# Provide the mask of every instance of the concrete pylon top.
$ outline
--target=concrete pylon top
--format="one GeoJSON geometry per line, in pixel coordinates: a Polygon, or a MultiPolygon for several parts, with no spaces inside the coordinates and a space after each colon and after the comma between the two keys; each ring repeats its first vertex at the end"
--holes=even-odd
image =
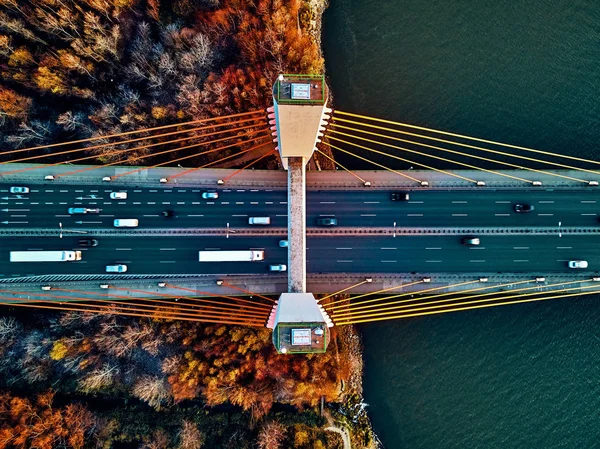
{"type": "Polygon", "coordinates": [[[276,130],[276,137],[281,158],[285,168],[287,169],[287,157],[300,157],[308,161],[312,155],[320,132],[324,130],[328,117],[326,113],[330,111],[326,106],[327,88],[323,75],[280,75],[273,88],[273,99],[276,130]]]}

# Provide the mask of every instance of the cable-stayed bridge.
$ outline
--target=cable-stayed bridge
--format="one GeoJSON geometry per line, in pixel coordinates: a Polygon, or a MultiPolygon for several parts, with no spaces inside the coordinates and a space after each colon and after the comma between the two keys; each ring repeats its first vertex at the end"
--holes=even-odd
{"type": "Polygon", "coordinates": [[[325,351],[329,326],[386,320],[593,294],[600,288],[597,208],[598,162],[327,108],[327,88],[322,76],[283,75],[275,82],[272,108],[54,144],[15,149],[2,155],[0,194],[2,253],[0,257],[0,295],[5,305],[275,327],[274,342],[281,352],[325,351]],[[10,263],[10,251],[79,250],[84,254],[78,262],[10,263]],[[264,250],[263,261],[199,263],[198,251],[264,250]],[[375,169],[355,171],[336,161],[341,156],[375,169]],[[114,228],[115,219],[138,219],[136,228],[114,228]],[[260,162],[283,166],[285,170],[252,170],[253,164],[260,162]],[[271,223],[263,227],[249,224],[250,217],[268,217],[271,223]],[[127,265],[126,273],[106,273],[106,265],[127,265]],[[270,266],[284,266],[286,271],[269,271],[270,266]],[[234,162],[239,169],[223,168],[234,162]],[[269,296],[283,294],[277,302],[269,296]]]}

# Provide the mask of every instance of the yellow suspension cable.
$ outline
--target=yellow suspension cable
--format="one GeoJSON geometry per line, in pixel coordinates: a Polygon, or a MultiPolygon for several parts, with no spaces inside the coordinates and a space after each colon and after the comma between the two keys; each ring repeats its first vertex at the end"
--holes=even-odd
{"type": "MultiPolygon", "coordinates": [[[[406,162],[442,173],[468,181],[476,183],[477,181],[440,169],[418,162],[417,162],[379,151],[374,149],[340,139],[326,134],[323,138],[332,139],[357,147],[379,154],[392,158],[406,162]]],[[[364,159],[362,157],[350,152],[334,146],[328,141],[327,142],[323,141],[323,143],[331,147],[360,159],[364,159]]],[[[414,178],[410,178],[416,181],[421,182],[414,178]]],[[[401,174],[399,171],[395,173],[401,174]]],[[[407,177],[409,175],[402,175],[407,177]]],[[[370,162],[367,158],[366,160],[370,162]]]]}
{"type": "Polygon", "coordinates": [[[361,282],[348,287],[331,294],[330,294],[319,299],[317,302],[318,303],[333,296],[340,294],[346,291],[354,288],[369,282],[368,280],[365,280],[361,282]]]}
{"type": "Polygon", "coordinates": [[[480,142],[495,145],[531,152],[574,160],[587,163],[600,164],[600,162],[592,160],[550,152],[514,145],[459,134],[413,125],[366,116],[344,112],[336,109],[333,114],[338,114],[371,120],[374,121],[391,124],[424,131],[433,132],[439,134],[447,135],[453,137],[461,138],[480,142]]]}
{"type": "MultiPolygon", "coordinates": [[[[366,309],[370,309],[374,307],[388,308],[393,305],[398,304],[405,304],[411,302],[413,303],[422,300],[430,300],[436,298],[438,298],[430,303],[439,303],[441,298],[449,296],[468,293],[511,285],[515,285],[532,282],[534,280],[523,280],[525,281],[511,282],[503,284],[489,285],[472,289],[464,290],[457,292],[448,292],[430,296],[407,299],[384,303],[386,304],[374,304],[366,306],[362,306],[362,303],[356,303],[353,305],[361,307],[353,307],[348,310],[343,312],[344,314],[349,313],[353,313],[358,310],[366,309]]],[[[413,304],[402,306],[396,306],[399,308],[412,306],[413,304]]],[[[472,298],[480,295],[468,295],[467,297],[472,298]]],[[[333,312],[333,315],[340,315],[340,312],[333,312]]],[[[455,298],[450,300],[453,301],[457,299],[455,298]]],[[[490,294],[494,294],[498,292],[493,292],[490,294]]],[[[423,303],[419,303],[419,305],[423,305],[423,303]]]]}
{"type": "MultiPolygon", "coordinates": [[[[141,171],[161,166],[206,154],[232,147],[267,137],[267,133],[258,137],[241,142],[235,142],[231,144],[213,149],[171,160],[154,165],[149,167],[145,167],[114,175],[111,177],[114,179],[141,171]]],[[[240,135],[228,137],[229,138],[219,139],[218,141],[228,140],[236,138],[246,137],[252,134],[256,134],[258,131],[251,131],[240,135]]],[[[129,161],[141,158],[149,157],[149,155],[129,159],[129,161]]],[[[193,146],[178,148],[180,150],[200,145],[191,145],[193,146]]],[[[162,154],[160,153],[156,153],[150,156],[162,154]]],[[[217,142],[217,140],[210,142],[212,143],[217,142]]],[[[65,176],[63,174],[59,176],[65,176]]]]}
{"type": "Polygon", "coordinates": [[[439,314],[477,309],[523,303],[542,301],[552,299],[560,299],[575,296],[582,296],[600,293],[600,289],[596,291],[588,292],[579,292],[571,294],[528,299],[517,300],[491,304],[482,304],[474,306],[463,307],[443,310],[439,310],[410,314],[402,314],[389,317],[384,317],[362,320],[356,320],[333,323],[336,325],[340,325],[357,324],[370,322],[383,321],[395,319],[399,319],[439,314]]]}
{"type": "MultiPolygon", "coordinates": [[[[398,311],[399,310],[388,311],[384,308],[382,311],[375,313],[362,313],[354,315],[353,318],[360,318],[360,319],[373,316],[379,316],[388,315],[400,312],[402,313],[409,312],[421,311],[438,309],[446,307],[460,306],[464,305],[484,303],[526,296],[527,297],[542,295],[548,292],[543,292],[531,293],[496,297],[483,299],[471,300],[454,304],[430,305],[426,307],[421,307],[421,304],[415,304],[410,306],[416,306],[416,308],[409,309],[398,311]]],[[[598,287],[596,284],[591,286],[585,287],[578,286],[556,290],[551,293],[559,293],[577,289],[581,289],[598,287]]],[[[471,299],[473,298],[465,297],[456,298],[455,301],[462,300],[467,298],[471,299]]],[[[583,280],[579,282],[586,282],[590,280],[583,280]]],[[[391,310],[397,308],[389,308],[391,310]]]]}
{"type": "MultiPolygon", "coordinates": [[[[404,151],[439,160],[456,164],[470,168],[509,178],[520,180],[520,181],[532,183],[533,181],[502,173],[461,162],[426,153],[421,152],[402,147],[357,136],[329,129],[328,132],[339,134],[349,137],[392,148],[404,151]]],[[[332,136],[326,136],[330,138],[332,136]]]]}
{"type": "MultiPolygon", "coordinates": [[[[368,159],[363,157],[347,151],[335,146],[328,142],[323,141],[323,143],[329,146],[329,147],[348,154],[377,166],[385,169],[401,176],[412,180],[420,183],[421,181],[404,173],[397,171],[368,159]]],[[[324,136],[327,137],[329,136],[324,136]]]]}
{"type": "Polygon", "coordinates": [[[11,154],[34,150],[51,148],[64,145],[69,145],[94,141],[97,140],[124,136],[143,132],[147,132],[194,124],[200,123],[211,122],[224,119],[238,117],[260,113],[264,114],[264,111],[259,110],[248,112],[229,115],[204,119],[200,119],[186,122],[149,128],[144,128],[126,132],[110,134],[108,135],[97,136],[89,138],[44,145],[9,151],[1,154],[11,154]]]}
{"type": "MultiPolygon", "coordinates": [[[[193,140],[215,134],[214,132],[201,135],[181,138],[167,141],[154,143],[121,150],[113,150],[103,154],[97,154],[69,160],[70,163],[91,159],[97,159],[101,157],[127,153],[133,151],[137,151],[154,147],[159,146],[186,141],[193,140]]],[[[137,157],[137,159],[179,150],[204,145],[215,141],[202,142],[183,147],[176,148],[157,153],[153,153],[137,157]]],[[[114,162],[90,167],[62,174],[62,176],[93,170],[118,164],[123,161],[114,162]]],[[[0,175],[7,175],[36,169],[41,167],[28,167],[1,173],[0,175]]],[[[216,134],[221,134],[227,132],[234,132],[255,127],[255,124],[249,126],[236,128],[225,131],[222,131],[216,134]]],[[[19,160],[7,162],[12,164],[24,161],[44,157],[47,155],[19,159],[19,160]]],[[[59,163],[46,164],[42,167],[46,168],[53,166],[64,165],[66,162],[57,162],[59,163]]],[[[54,156],[80,150],[70,150],[70,151],[55,153],[50,156],[54,156]]]]}
{"type": "MultiPolygon", "coordinates": [[[[357,302],[359,303],[352,303],[355,305],[361,305],[385,300],[398,298],[416,294],[421,294],[433,291],[440,290],[448,288],[457,287],[461,286],[475,283],[479,283],[479,280],[474,280],[472,281],[468,281],[456,284],[446,286],[434,287],[428,289],[417,291],[400,293],[400,294],[389,296],[381,298],[376,298],[368,300],[357,302]]],[[[336,308],[339,306],[335,306],[336,308]]]]}
{"type": "MultiPolygon", "coordinates": [[[[381,137],[434,149],[490,162],[543,174],[588,183],[588,181],[563,175],[557,174],[543,170],[535,169],[523,166],[466,153],[420,142],[389,136],[383,134],[366,131],[341,125],[337,125],[336,127],[368,134],[381,137]]],[[[473,147],[465,144],[461,144],[449,141],[443,141],[453,144],[479,149],[485,151],[517,158],[546,163],[546,161],[541,161],[534,159],[516,155],[489,150],[477,147],[473,147]]],[[[583,171],[596,174],[600,174],[600,172],[574,167],[564,166],[560,164],[553,163],[548,161],[548,164],[575,169],[579,171],[583,171]]],[[[532,181],[514,177],[516,179],[528,182],[532,181]]],[[[425,136],[417,136],[420,137],[427,137],[425,136]]],[[[433,139],[436,140],[443,140],[441,139],[433,139]]],[[[512,177],[508,175],[506,177],[512,177]]]]}
{"type": "Polygon", "coordinates": [[[419,280],[411,283],[405,284],[400,285],[387,288],[374,292],[366,293],[361,295],[355,296],[345,299],[334,301],[323,305],[323,307],[330,309],[334,309],[337,307],[330,307],[337,303],[344,302],[357,299],[362,297],[374,295],[395,289],[407,287],[419,284],[424,282],[423,280],[419,280]]]}
{"type": "MultiPolygon", "coordinates": [[[[235,124],[251,121],[256,122],[253,126],[259,126],[263,124],[258,122],[264,122],[264,118],[259,117],[201,127],[149,136],[121,141],[112,142],[86,147],[47,154],[18,159],[13,161],[8,161],[0,162],[0,165],[9,164],[31,160],[73,153],[75,152],[88,151],[101,148],[132,143],[151,139],[188,133],[235,124]]],[[[199,138],[206,136],[224,133],[234,130],[221,130],[216,132],[192,136],[165,142],[161,142],[146,146],[142,145],[132,149],[143,149],[168,143],[172,143],[199,138]]],[[[63,162],[54,165],[64,164],[63,162]]],[[[121,152],[126,150],[117,150],[121,152]]]]}
{"type": "Polygon", "coordinates": [[[333,164],[339,165],[343,169],[358,179],[362,182],[365,183],[366,181],[356,174],[348,169],[344,166],[341,164],[337,162],[332,158],[317,148],[315,148],[316,151],[333,162],[335,163],[333,164]]]}
{"type": "MultiPolygon", "coordinates": [[[[415,298],[407,300],[397,301],[380,305],[382,310],[389,310],[402,309],[406,307],[421,306],[433,304],[438,304],[460,300],[480,298],[497,295],[500,292],[492,292],[473,295],[460,296],[448,299],[437,299],[434,301],[429,301],[430,299],[439,298],[442,296],[457,295],[462,294],[467,292],[463,291],[461,292],[450,292],[446,294],[415,298]],[[392,305],[397,303],[402,305],[391,307],[392,305]],[[428,301],[426,302],[420,302],[417,304],[413,304],[417,301],[428,301]],[[405,304],[409,302],[414,302],[411,304],[405,304]]],[[[560,283],[544,285],[544,287],[556,287],[576,283],[580,283],[583,281],[570,281],[560,283]]],[[[541,285],[535,285],[533,286],[511,290],[510,294],[517,292],[522,292],[539,288],[541,285]]],[[[520,281],[516,283],[508,283],[496,286],[497,287],[519,284],[532,281],[529,280],[525,281],[520,281]]],[[[360,312],[361,314],[365,312],[360,312]]]]}

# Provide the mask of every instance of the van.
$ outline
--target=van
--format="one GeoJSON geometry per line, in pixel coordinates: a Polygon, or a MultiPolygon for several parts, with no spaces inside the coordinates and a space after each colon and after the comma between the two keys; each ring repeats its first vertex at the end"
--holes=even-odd
{"type": "Polygon", "coordinates": [[[114,227],[138,227],[139,222],[138,219],[115,219],[114,222],[114,227]]]}
{"type": "Polygon", "coordinates": [[[250,217],[249,220],[249,224],[252,225],[269,225],[270,223],[270,217],[250,217]]]}

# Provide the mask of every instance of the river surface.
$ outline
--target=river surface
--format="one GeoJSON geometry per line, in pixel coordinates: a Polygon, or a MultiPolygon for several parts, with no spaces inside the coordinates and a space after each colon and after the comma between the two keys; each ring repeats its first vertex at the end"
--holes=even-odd
{"type": "MultiPolygon", "coordinates": [[[[600,137],[600,1],[582,0],[333,0],[324,17],[323,40],[328,75],[337,109],[597,160],[600,137]]],[[[442,315],[434,317],[361,325],[366,357],[365,395],[376,431],[387,449],[502,448],[600,448],[600,298],[584,297],[442,315]]],[[[372,169],[348,155],[337,158],[354,168],[372,169]]],[[[391,165],[386,157],[373,159],[391,165]]]]}

